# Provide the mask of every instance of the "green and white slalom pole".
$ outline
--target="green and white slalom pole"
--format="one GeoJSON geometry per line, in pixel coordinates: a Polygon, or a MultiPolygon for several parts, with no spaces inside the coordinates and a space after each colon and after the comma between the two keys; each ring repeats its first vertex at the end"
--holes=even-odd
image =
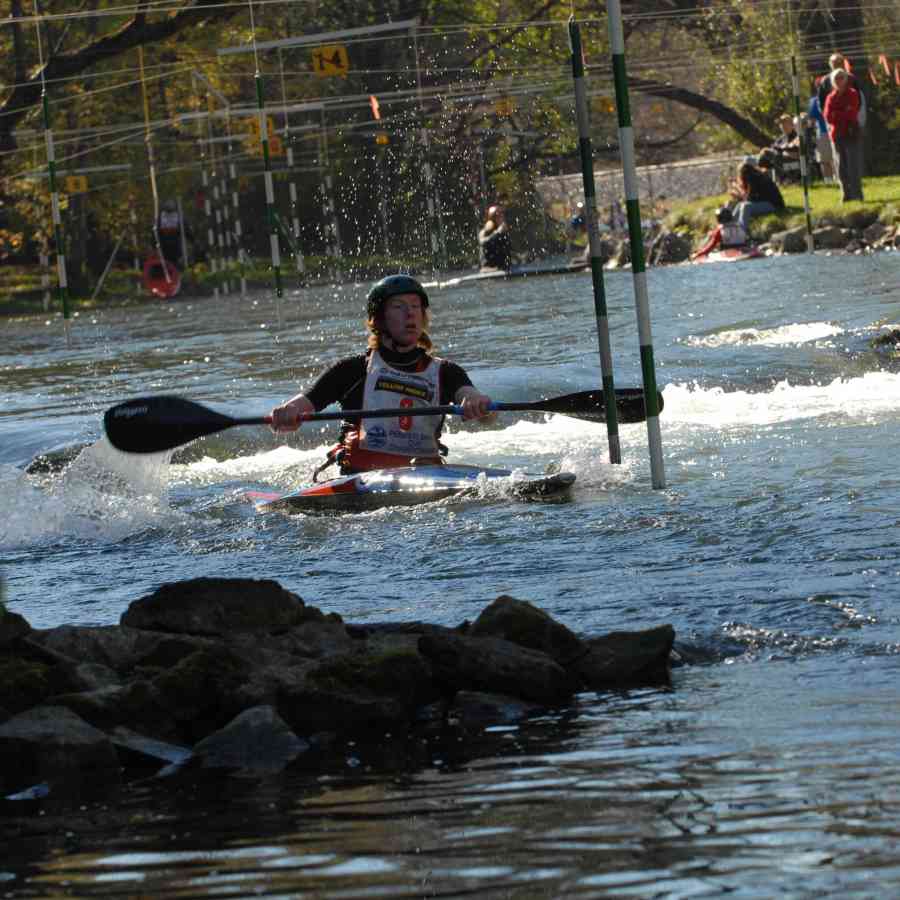
{"type": "Polygon", "coordinates": [[[240,213],[239,186],[233,152],[230,111],[228,109],[226,118],[228,142],[227,146],[229,179],[231,183],[231,199],[233,215],[233,232],[240,283],[241,299],[246,299],[247,294],[246,271],[243,243],[242,226],[240,213]]]}
{"type": "Polygon", "coordinates": [[[609,328],[596,205],[596,198],[583,55],[580,27],[572,16],[567,24],[575,95],[575,102],[585,202],[584,207],[590,251],[590,261],[595,311],[608,435],[610,463],[621,464],[621,452],[609,328]]]}
{"type": "Polygon", "coordinates": [[[50,123],[49,107],[43,63],[39,16],[37,0],[35,0],[34,6],[42,90],[41,97],[48,172],[48,179],[51,203],[54,243],[57,263],[58,285],[58,295],[63,313],[65,337],[67,346],[71,346],[71,326],[64,237],[61,219],[59,197],[57,186],[55,150],[53,135],[50,123]]]}
{"type": "Polygon", "coordinates": [[[286,159],[292,227],[292,232],[294,240],[294,258],[298,284],[302,286],[305,270],[305,262],[300,243],[300,230],[298,196],[294,175],[294,139],[291,133],[286,92],[286,85],[283,62],[283,54],[280,47],[278,52],[281,83],[284,124],[284,141],[286,148],[286,159]]]}
{"type": "Polygon", "coordinates": [[[803,192],[806,230],[806,238],[807,252],[814,253],[814,243],[810,207],[809,190],[808,152],[806,136],[801,117],[798,74],[797,70],[796,55],[791,54],[791,72],[794,110],[795,117],[794,122],[799,139],[800,161],[801,180],[803,192]]]}
{"type": "Polygon", "coordinates": [[[631,121],[620,0],[607,0],[608,25],[618,120],[620,151],[622,159],[634,289],[650,458],[652,484],[655,489],[665,488],[665,479],[659,420],[660,409],[657,391],[644,254],[632,125],[631,121]]]}
{"type": "Polygon", "coordinates": [[[266,203],[272,265],[275,283],[278,328],[283,326],[282,306],[283,290],[281,274],[281,260],[273,182],[269,149],[268,128],[265,112],[263,87],[256,45],[253,2],[249,0],[250,19],[255,65],[255,81],[259,130],[263,156],[266,203]]]}
{"type": "Polygon", "coordinates": [[[50,265],[49,256],[45,244],[40,253],[40,263],[42,271],[43,309],[45,312],[49,310],[51,296],[50,289],[50,265]]]}

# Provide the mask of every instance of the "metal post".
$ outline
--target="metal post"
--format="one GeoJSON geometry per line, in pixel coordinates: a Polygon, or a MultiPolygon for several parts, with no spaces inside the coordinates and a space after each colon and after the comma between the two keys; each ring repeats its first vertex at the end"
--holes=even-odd
{"type": "Polygon", "coordinates": [[[245,256],[243,245],[239,197],[239,187],[233,155],[232,134],[230,113],[228,109],[226,118],[228,139],[227,150],[229,159],[228,164],[229,176],[231,183],[231,197],[234,226],[234,241],[236,249],[236,257],[239,273],[241,298],[246,300],[247,292],[245,256]]]}
{"type": "Polygon", "coordinates": [[[149,106],[144,69],[144,62],[143,45],[139,45],[138,49],[142,96],[145,125],[145,142],[147,150],[149,172],[153,201],[153,235],[158,256],[162,263],[163,274],[168,284],[171,280],[171,276],[162,249],[159,234],[158,224],[159,214],[159,200],[156,180],[155,161],[149,113],[149,106]]]}
{"type": "Polygon", "coordinates": [[[607,308],[603,276],[594,179],[587,97],[585,83],[582,45],[580,28],[572,16],[569,21],[568,26],[577,119],[584,194],[585,219],[590,249],[590,262],[601,367],[608,436],[610,463],[621,464],[621,454],[607,308]]]}
{"type": "Polygon", "coordinates": [[[424,106],[417,36],[417,25],[413,25],[412,32],[416,74],[416,85],[420,116],[423,122],[420,132],[423,155],[423,171],[426,189],[426,202],[430,231],[432,252],[436,271],[445,266],[445,252],[442,215],[439,195],[434,183],[433,171],[430,160],[430,137],[428,128],[424,124],[424,106]]]}
{"type": "Polygon", "coordinates": [[[183,208],[182,202],[180,196],[176,200],[179,219],[180,237],[183,265],[186,270],[188,268],[189,262],[187,242],[183,208]]]}
{"type": "Polygon", "coordinates": [[[294,158],[293,138],[290,131],[289,116],[287,109],[286,84],[284,75],[283,56],[280,47],[278,53],[282,92],[282,101],[284,109],[284,138],[286,149],[287,174],[289,186],[289,195],[291,212],[292,230],[295,246],[294,257],[298,283],[302,284],[305,270],[305,261],[300,246],[300,233],[299,210],[296,183],[293,176],[294,158]]]}
{"type": "Polygon", "coordinates": [[[809,179],[806,137],[801,118],[798,75],[797,71],[796,54],[791,54],[791,70],[794,110],[795,115],[794,122],[799,138],[800,166],[804,203],[807,253],[814,253],[814,241],[812,231],[812,225],[809,196],[809,179]]]}
{"type": "Polygon", "coordinates": [[[63,314],[66,345],[71,347],[71,332],[69,298],[64,240],[56,178],[56,165],[53,133],[50,124],[49,108],[44,71],[38,7],[37,0],[34,0],[35,20],[42,87],[41,98],[48,170],[48,177],[51,203],[54,243],[57,262],[58,284],[58,293],[63,314]]]}
{"type": "Polygon", "coordinates": [[[273,273],[275,282],[278,327],[281,328],[283,323],[282,308],[283,289],[282,285],[280,247],[278,234],[277,217],[274,204],[274,191],[269,151],[268,128],[265,111],[262,79],[256,47],[255,29],[252,0],[248,0],[255,64],[255,81],[259,129],[264,165],[264,175],[267,217],[273,273]]]}
{"type": "Polygon", "coordinates": [[[659,489],[666,487],[659,420],[660,409],[657,391],[651,329],[635,159],[633,130],[631,121],[620,0],[608,0],[607,5],[609,34],[618,120],[619,141],[622,160],[632,265],[633,284],[637,318],[652,481],[653,487],[659,489]]]}

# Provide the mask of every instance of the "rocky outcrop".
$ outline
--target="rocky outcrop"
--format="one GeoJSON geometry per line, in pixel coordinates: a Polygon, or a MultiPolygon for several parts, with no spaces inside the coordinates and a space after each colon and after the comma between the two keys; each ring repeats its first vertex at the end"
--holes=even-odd
{"type": "Polygon", "coordinates": [[[348,626],[336,614],[327,615],[271,580],[200,579],[166,585],[132,603],[117,626],[34,629],[19,616],[0,610],[0,797],[51,789],[77,778],[111,783],[156,772],[219,771],[257,778],[295,765],[319,771],[335,764],[327,750],[337,738],[381,743],[389,733],[395,742],[451,723],[465,731],[512,721],[543,709],[571,704],[577,692],[667,681],[674,633],[670,626],[584,639],[531,603],[500,596],[472,622],[451,629],[419,622],[348,626]]]}

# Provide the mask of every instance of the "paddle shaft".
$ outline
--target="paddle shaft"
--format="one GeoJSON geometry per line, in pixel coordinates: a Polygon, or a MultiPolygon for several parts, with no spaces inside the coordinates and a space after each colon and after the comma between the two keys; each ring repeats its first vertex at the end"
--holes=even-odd
{"type": "MultiPolygon", "coordinates": [[[[272,416],[233,417],[217,412],[192,401],[173,396],[135,398],[106,411],[103,425],[112,445],[125,452],[150,453],[170,449],[235,426],[272,425],[272,416]]],[[[532,401],[489,403],[489,411],[527,411],[567,415],[594,421],[602,421],[606,413],[603,392],[586,391],[564,396],[532,401]]],[[[381,408],[365,410],[343,410],[302,414],[288,426],[287,431],[305,422],[336,420],[359,420],[365,418],[399,418],[419,416],[464,415],[463,404],[448,404],[438,406],[381,408]]],[[[622,421],[641,421],[644,416],[643,396],[639,389],[617,389],[616,403],[622,421]]]]}

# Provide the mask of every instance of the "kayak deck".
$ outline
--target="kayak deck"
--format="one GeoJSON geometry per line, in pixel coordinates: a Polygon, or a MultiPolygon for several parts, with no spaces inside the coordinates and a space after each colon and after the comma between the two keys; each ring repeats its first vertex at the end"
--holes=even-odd
{"type": "Polygon", "coordinates": [[[574,484],[576,475],[565,472],[550,474],[522,474],[506,469],[461,465],[431,465],[378,470],[340,477],[323,482],[304,486],[287,494],[248,492],[247,497],[260,512],[276,511],[286,513],[333,512],[363,511],[389,506],[409,506],[456,497],[486,495],[524,500],[547,500],[564,498],[574,484]]]}

